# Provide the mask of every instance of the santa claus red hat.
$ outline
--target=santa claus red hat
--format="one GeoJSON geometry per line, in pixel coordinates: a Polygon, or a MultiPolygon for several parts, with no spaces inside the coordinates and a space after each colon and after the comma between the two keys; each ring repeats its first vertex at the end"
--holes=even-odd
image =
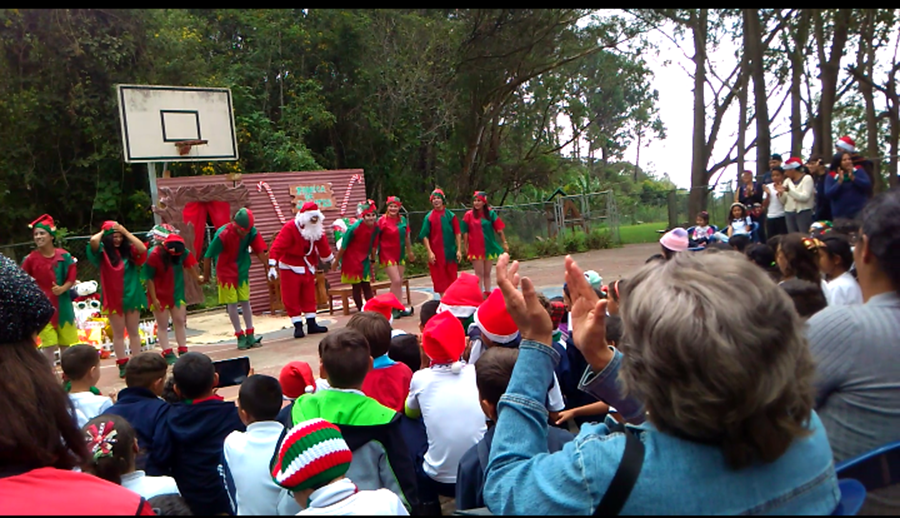
{"type": "Polygon", "coordinates": [[[848,152],[852,153],[856,153],[855,141],[848,136],[844,136],[839,138],[835,145],[840,148],[848,152]]]}
{"type": "Polygon", "coordinates": [[[505,344],[514,340],[519,334],[518,328],[507,310],[505,301],[500,289],[494,289],[489,296],[479,307],[474,316],[474,321],[482,334],[496,344],[505,344]]]}
{"type": "Polygon", "coordinates": [[[382,314],[392,325],[393,321],[392,310],[395,309],[400,311],[404,311],[406,309],[393,293],[385,293],[368,300],[363,307],[363,311],[376,312],[382,314]]]}
{"type": "Polygon", "coordinates": [[[796,169],[802,166],[802,160],[798,157],[791,157],[783,164],[783,169],[788,170],[796,169]]]}
{"type": "Polygon", "coordinates": [[[465,348],[465,332],[459,319],[447,310],[439,313],[430,319],[424,328],[422,340],[422,348],[433,364],[453,364],[453,372],[458,373],[462,366],[460,358],[465,348]]]}
{"type": "Polygon", "coordinates": [[[299,361],[292,361],[285,365],[282,369],[279,376],[279,382],[281,386],[284,398],[295,399],[306,393],[314,393],[316,385],[312,370],[310,366],[307,362],[299,361]]]}
{"type": "Polygon", "coordinates": [[[317,216],[320,223],[324,221],[324,216],[316,203],[312,201],[307,201],[300,208],[295,217],[296,222],[303,227],[310,222],[313,217],[317,216]]]}
{"type": "Polygon", "coordinates": [[[445,311],[449,311],[458,318],[466,319],[472,315],[484,301],[484,297],[479,285],[479,278],[473,274],[465,273],[461,273],[457,279],[449,286],[443,296],[437,310],[438,312],[445,311]]]}

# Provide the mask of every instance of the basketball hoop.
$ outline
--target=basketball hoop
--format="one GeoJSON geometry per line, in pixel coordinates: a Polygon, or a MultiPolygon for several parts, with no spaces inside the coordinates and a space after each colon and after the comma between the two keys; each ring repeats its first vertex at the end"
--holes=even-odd
{"type": "Polygon", "coordinates": [[[175,142],[175,146],[177,147],[179,155],[183,156],[188,154],[193,146],[204,145],[209,142],[206,140],[187,140],[175,142]]]}

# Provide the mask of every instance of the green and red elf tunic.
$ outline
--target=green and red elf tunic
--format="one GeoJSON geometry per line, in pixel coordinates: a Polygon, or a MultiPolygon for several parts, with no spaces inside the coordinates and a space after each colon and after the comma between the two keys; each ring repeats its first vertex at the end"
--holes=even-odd
{"type": "MultiPolygon", "coordinates": [[[[40,250],[34,250],[26,257],[21,266],[23,270],[31,276],[49,299],[56,310],[48,326],[56,330],[58,343],[52,343],[53,339],[45,340],[42,336],[42,345],[47,342],[46,346],[58,345],[67,346],[77,343],[77,332],[74,309],[68,290],[58,296],[53,294],[52,289],[53,285],[61,286],[70,282],[74,283],[77,275],[76,260],[70,253],[63,249],[56,248],[52,257],[44,257],[40,250]]],[[[42,228],[55,239],[57,230],[54,222],[51,216],[44,214],[29,225],[29,229],[42,228]]]]}
{"type": "MultiPolygon", "coordinates": [[[[103,310],[106,314],[121,314],[146,308],[146,294],[141,281],[140,270],[147,257],[147,252],[128,258],[121,257],[117,249],[107,250],[102,240],[97,251],[93,251],[88,242],[86,255],[89,261],[100,269],[101,298],[103,310]],[[119,259],[114,266],[110,259],[112,253],[119,259]]],[[[117,222],[107,221],[102,225],[103,237],[113,234],[117,222]]]]}
{"type": "Polygon", "coordinates": [[[363,282],[371,282],[371,263],[370,259],[375,231],[375,225],[367,225],[364,221],[365,215],[376,213],[376,207],[374,201],[368,200],[357,207],[357,221],[349,227],[342,237],[341,246],[342,253],[341,260],[341,281],[346,284],[357,284],[363,282]]]}
{"type": "Polygon", "coordinates": [[[171,233],[162,244],[155,245],[149,252],[147,262],[143,265],[142,276],[143,280],[153,280],[157,299],[162,307],[158,308],[152,307],[152,300],[148,300],[152,309],[157,311],[179,307],[185,305],[184,269],[194,268],[198,263],[196,259],[186,247],[182,237],[171,233]]]}
{"type": "MultiPolygon", "coordinates": [[[[460,234],[460,228],[458,219],[452,212],[443,208],[439,210],[432,210],[427,215],[419,235],[419,239],[428,238],[431,249],[435,256],[435,263],[429,263],[429,269],[433,284],[433,288],[436,293],[441,294],[455,281],[458,275],[456,236],[460,234]]],[[[443,191],[435,188],[431,195],[431,199],[438,197],[445,202],[445,197],[443,191]]]]}
{"type": "Polygon", "coordinates": [[[490,208],[487,202],[486,194],[482,191],[476,191],[473,197],[482,201],[484,205],[480,212],[474,209],[467,211],[464,215],[461,227],[463,233],[467,235],[467,257],[470,261],[479,260],[495,260],[504,252],[503,248],[497,240],[496,235],[504,229],[505,225],[496,212],[490,208]]]}
{"type": "MultiPolygon", "coordinates": [[[[410,229],[406,218],[398,213],[395,218],[386,213],[379,218],[376,225],[375,249],[378,255],[380,264],[384,267],[390,266],[405,265],[406,257],[406,239],[410,234],[410,229]]],[[[402,208],[402,203],[399,197],[389,196],[385,205],[395,204],[402,208]]]]}
{"type": "Polygon", "coordinates": [[[251,258],[248,248],[252,249],[254,254],[260,254],[266,252],[267,247],[254,225],[255,220],[250,209],[242,208],[235,215],[232,221],[218,229],[211,242],[205,254],[205,258],[210,258],[215,261],[216,275],[219,292],[219,303],[232,304],[249,300],[249,272],[251,264],[251,258]],[[241,235],[237,230],[241,229],[247,234],[241,235]]]}

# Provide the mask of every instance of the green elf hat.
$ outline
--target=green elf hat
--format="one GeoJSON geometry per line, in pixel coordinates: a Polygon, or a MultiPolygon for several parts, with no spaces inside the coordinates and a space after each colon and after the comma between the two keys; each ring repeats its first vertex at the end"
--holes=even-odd
{"type": "Polygon", "coordinates": [[[234,223],[243,230],[248,231],[254,226],[255,220],[253,214],[251,210],[247,208],[242,208],[238,210],[233,219],[234,223]]]}
{"type": "Polygon", "coordinates": [[[429,199],[432,200],[436,197],[440,198],[445,204],[446,202],[446,198],[444,192],[439,188],[435,188],[432,192],[429,199]]]}
{"type": "Polygon", "coordinates": [[[103,233],[103,238],[115,232],[115,227],[117,226],[117,222],[111,220],[107,220],[102,224],[101,229],[103,233]]]}
{"type": "Polygon", "coordinates": [[[57,228],[56,227],[53,219],[49,214],[44,214],[29,224],[29,229],[41,228],[50,234],[51,236],[56,237],[57,228]]]}
{"type": "Polygon", "coordinates": [[[391,204],[395,204],[399,206],[400,207],[402,207],[402,202],[400,198],[396,196],[389,196],[386,201],[386,207],[390,205],[391,204]]]}
{"type": "Polygon", "coordinates": [[[162,244],[169,235],[178,234],[178,230],[168,224],[162,223],[164,224],[155,225],[148,233],[149,236],[152,242],[156,244],[162,244]]]}
{"type": "Polygon", "coordinates": [[[357,205],[357,216],[361,218],[370,213],[374,214],[376,211],[376,203],[370,199],[357,205]]]}
{"type": "Polygon", "coordinates": [[[299,423],[286,432],[283,440],[277,449],[270,463],[270,472],[275,482],[280,486],[292,492],[297,492],[307,489],[317,489],[344,475],[348,470],[352,459],[352,454],[339,429],[334,425],[320,418],[315,418],[299,423]]]}

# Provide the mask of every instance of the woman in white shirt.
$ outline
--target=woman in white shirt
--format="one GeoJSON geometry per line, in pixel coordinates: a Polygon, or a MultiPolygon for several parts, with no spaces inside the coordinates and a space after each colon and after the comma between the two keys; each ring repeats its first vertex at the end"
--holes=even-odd
{"type": "Polygon", "coordinates": [[[766,222],[766,236],[770,238],[778,235],[782,235],[788,233],[785,215],[784,205],[778,195],[778,188],[782,187],[785,176],[784,170],[780,167],[772,168],[771,175],[773,183],[764,185],[764,198],[763,205],[766,209],[767,213],[766,222]]]}
{"type": "Polygon", "coordinates": [[[826,283],[824,290],[828,305],[844,305],[863,304],[863,298],[860,286],[849,270],[853,262],[853,255],[849,241],[845,236],[831,232],[819,238],[822,244],[819,248],[817,256],[820,270],[825,277],[826,283]]]}
{"type": "Polygon", "coordinates": [[[813,209],[815,205],[815,190],[813,178],[801,170],[802,162],[800,158],[792,157],[785,163],[784,168],[787,177],[780,188],[776,187],[779,199],[784,205],[787,228],[789,233],[799,232],[807,235],[813,220],[813,209]]]}

